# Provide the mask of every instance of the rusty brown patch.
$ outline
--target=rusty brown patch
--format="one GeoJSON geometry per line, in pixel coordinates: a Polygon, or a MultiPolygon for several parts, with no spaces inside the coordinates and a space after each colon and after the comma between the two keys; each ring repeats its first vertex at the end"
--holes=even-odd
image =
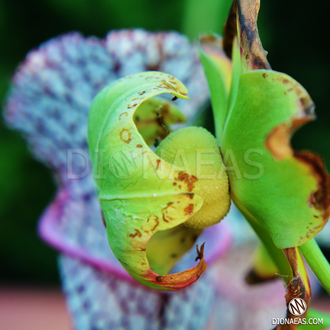
{"type": "Polygon", "coordinates": [[[194,195],[194,193],[182,193],[182,195],[184,195],[191,199],[193,199],[194,195]]]}
{"type": "Polygon", "coordinates": [[[324,220],[327,221],[330,215],[330,177],[326,170],[325,165],[323,160],[320,156],[313,153],[309,151],[297,151],[293,153],[295,158],[303,162],[310,167],[312,172],[316,178],[318,183],[318,188],[313,194],[313,200],[311,201],[314,208],[320,211],[324,220]]]}
{"type": "Polygon", "coordinates": [[[314,200],[314,192],[311,192],[307,202],[308,202],[309,207],[312,208],[313,208],[314,200]]]}
{"type": "Polygon", "coordinates": [[[143,92],[138,92],[139,95],[142,95],[146,93],[146,91],[141,91],[143,92]]]}
{"type": "Polygon", "coordinates": [[[144,147],[140,144],[137,144],[136,146],[137,148],[141,148],[144,147]]]}
{"type": "MultiPolygon", "coordinates": [[[[186,184],[187,188],[187,190],[190,192],[194,189],[195,185],[193,184],[199,180],[194,175],[190,175],[182,171],[178,173],[178,178],[177,176],[176,180],[181,181],[182,181],[186,184]]],[[[179,188],[181,189],[180,185],[179,188]]]]}
{"type": "Polygon", "coordinates": [[[163,213],[163,220],[168,223],[169,221],[167,220],[173,220],[175,219],[167,215],[167,210],[169,207],[173,207],[175,210],[175,207],[171,205],[175,204],[173,203],[175,202],[169,202],[168,201],[167,206],[162,209],[163,213]],[[165,214],[166,212],[166,216],[165,214]]]}
{"type": "Polygon", "coordinates": [[[128,235],[130,236],[128,237],[135,238],[136,236],[141,237],[142,236],[141,232],[137,229],[134,229],[135,233],[133,235],[132,233],[128,235]]]}
{"type": "Polygon", "coordinates": [[[157,163],[155,171],[156,170],[157,171],[161,162],[161,161],[162,160],[158,159],[156,161],[157,163]]]}
{"type": "Polygon", "coordinates": [[[166,218],[165,216],[165,212],[163,212],[162,217],[163,217],[163,221],[167,223],[169,222],[166,218]]]}
{"type": "Polygon", "coordinates": [[[128,104],[127,107],[129,109],[131,109],[137,106],[137,103],[135,103],[132,105],[128,104]]]}
{"type": "Polygon", "coordinates": [[[124,112],[119,115],[119,120],[121,120],[121,118],[124,114],[127,118],[128,114],[127,112],[124,112]]]}
{"type": "Polygon", "coordinates": [[[155,220],[156,222],[155,226],[150,230],[153,231],[157,228],[157,227],[159,224],[159,220],[158,216],[155,216],[155,220]]]}
{"type": "Polygon", "coordinates": [[[194,204],[189,204],[184,210],[185,214],[188,215],[192,215],[193,213],[194,208],[194,204]]]}
{"type": "Polygon", "coordinates": [[[120,136],[121,140],[127,144],[129,144],[132,139],[131,138],[131,134],[128,130],[123,128],[121,132],[120,131],[120,136]]]}

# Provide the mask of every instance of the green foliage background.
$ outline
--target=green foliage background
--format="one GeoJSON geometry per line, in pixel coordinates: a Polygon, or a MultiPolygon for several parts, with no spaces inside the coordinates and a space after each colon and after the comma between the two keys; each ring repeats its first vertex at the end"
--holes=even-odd
{"type": "MultiPolygon", "coordinates": [[[[175,30],[188,33],[192,38],[199,32],[211,30],[221,33],[221,27],[230,5],[231,0],[206,0],[202,2],[198,0],[169,0],[165,1],[145,0],[28,0],[0,0],[0,98],[3,103],[10,83],[10,78],[18,64],[23,60],[27,52],[49,39],[70,31],[79,31],[85,35],[93,35],[103,38],[111,29],[132,28],[141,27],[152,31],[165,30],[175,30]]],[[[54,195],[56,188],[51,174],[47,168],[32,158],[26,145],[19,133],[7,130],[1,121],[0,129],[0,281],[36,283],[58,283],[56,260],[56,253],[39,239],[36,232],[37,220],[54,195]]],[[[261,4],[259,27],[261,38],[265,49],[269,51],[268,59],[274,69],[289,74],[303,85],[309,92],[316,105],[318,120],[302,128],[293,138],[293,144],[296,149],[310,149],[322,155],[330,170],[330,113],[328,104],[330,64],[326,41],[330,3],[324,0],[314,3],[307,0],[263,0],[261,4]]]]}

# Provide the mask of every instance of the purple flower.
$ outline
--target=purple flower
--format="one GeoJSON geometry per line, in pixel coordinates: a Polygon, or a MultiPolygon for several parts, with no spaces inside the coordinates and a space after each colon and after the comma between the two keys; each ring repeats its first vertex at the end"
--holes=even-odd
{"type": "MultiPolygon", "coordinates": [[[[209,269],[195,284],[179,292],[167,293],[153,291],[140,285],[129,276],[110,250],[102,221],[99,203],[96,196],[87,150],[87,116],[93,97],[106,85],[123,76],[149,70],[159,70],[175,76],[187,86],[191,99],[187,101],[178,100],[177,104],[185,114],[191,124],[199,115],[198,111],[208,98],[208,89],[195,48],[186,38],[174,32],[166,33],[151,33],[141,30],[111,31],[103,41],[93,37],[86,38],[74,32],[51,40],[30,53],[15,73],[5,110],[5,120],[10,127],[20,130],[26,138],[35,156],[51,168],[57,181],[58,190],[54,200],[44,213],[40,222],[39,231],[43,239],[61,252],[60,265],[64,291],[75,329],[84,330],[123,329],[204,329],[208,320],[215,329],[230,329],[222,326],[217,318],[221,314],[231,324],[242,304],[237,303],[232,306],[232,316],[214,312],[230,298],[225,289],[236,287],[230,276],[221,274],[217,260],[228,250],[232,238],[226,222],[204,231],[196,243],[207,242],[205,254],[209,269]]],[[[173,271],[179,271],[190,268],[195,256],[194,248],[180,262],[173,271]]],[[[253,295],[254,290],[252,286],[244,293],[245,297],[253,295]]],[[[273,285],[275,292],[282,285],[276,281],[273,285]]],[[[242,294],[236,292],[232,296],[242,298],[242,294]]],[[[277,297],[283,297],[284,288],[277,297]]]]}

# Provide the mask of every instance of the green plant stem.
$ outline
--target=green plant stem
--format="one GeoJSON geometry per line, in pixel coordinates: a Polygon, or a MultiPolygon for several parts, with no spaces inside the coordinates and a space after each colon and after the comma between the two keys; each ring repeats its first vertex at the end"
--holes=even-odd
{"type": "Polygon", "coordinates": [[[274,244],[273,241],[267,231],[247,212],[243,212],[244,217],[246,218],[264,246],[265,247],[277,268],[286,284],[292,279],[292,270],[287,259],[284,254],[282,250],[277,248],[274,244]]]}
{"type": "Polygon", "coordinates": [[[258,247],[255,252],[254,260],[254,264],[253,268],[257,275],[259,275],[262,279],[263,277],[268,278],[272,278],[274,274],[278,273],[278,269],[268,251],[262,241],[260,241],[260,243],[258,247]]]}
{"type": "Polygon", "coordinates": [[[312,239],[299,247],[299,248],[303,255],[306,261],[324,288],[330,296],[330,267],[329,263],[323,254],[315,240],[316,239],[312,239]]]}

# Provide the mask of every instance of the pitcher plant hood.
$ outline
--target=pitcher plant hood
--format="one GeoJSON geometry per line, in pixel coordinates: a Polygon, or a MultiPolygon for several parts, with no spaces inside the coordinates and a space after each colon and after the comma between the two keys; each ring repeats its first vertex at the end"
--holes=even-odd
{"type": "Polygon", "coordinates": [[[163,93],[170,93],[175,98],[187,98],[187,88],[173,76],[159,72],[145,72],[123,78],[103,89],[94,99],[89,116],[89,147],[94,175],[98,188],[98,195],[106,225],[109,243],[116,257],[133,277],[150,287],[165,290],[178,290],[196,281],[207,267],[203,258],[204,244],[197,251],[197,258],[201,261],[196,267],[177,274],[166,275],[181,256],[191,248],[203,228],[218,222],[225,216],[229,208],[228,180],[215,139],[210,133],[203,129],[193,128],[193,132],[201,143],[199,147],[215,149],[217,153],[216,172],[220,172],[219,178],[213,178],[214,185],[210,186],[208,181],[198,184],[199,179],[195,171],[187,172],[182,164],[174,164],[167,161],[177,154],[177,146],[192,146],[188,149],[180,149],[190,165],[195,162],[196,155],[194,151],[197,146],[189,136],[190,129],[181,128],[176,133],[184,131],[183,136],[173,133],[169,133],[168,124],[184,121],[183,115],[172,103],[151,98],[163,93]],[[219,211],[214,207],[205,215],[199,210],[211,207],[207,205],[211,199],[204,197],[222,191],[223,202],[212,198],[212,205],[223,205],[219,211]],[[153,144],[155,136],[165,137],[155,154],[147,144],[153,144]],[[200,186],[206,186],[204,193],[200,186]],[[195,218],[194,222],[186,221],[195,218]],[[203,207],[204,200],[208,201],[203,207]],[[202,214],[202,219],[197,218],[202,214]]]}

